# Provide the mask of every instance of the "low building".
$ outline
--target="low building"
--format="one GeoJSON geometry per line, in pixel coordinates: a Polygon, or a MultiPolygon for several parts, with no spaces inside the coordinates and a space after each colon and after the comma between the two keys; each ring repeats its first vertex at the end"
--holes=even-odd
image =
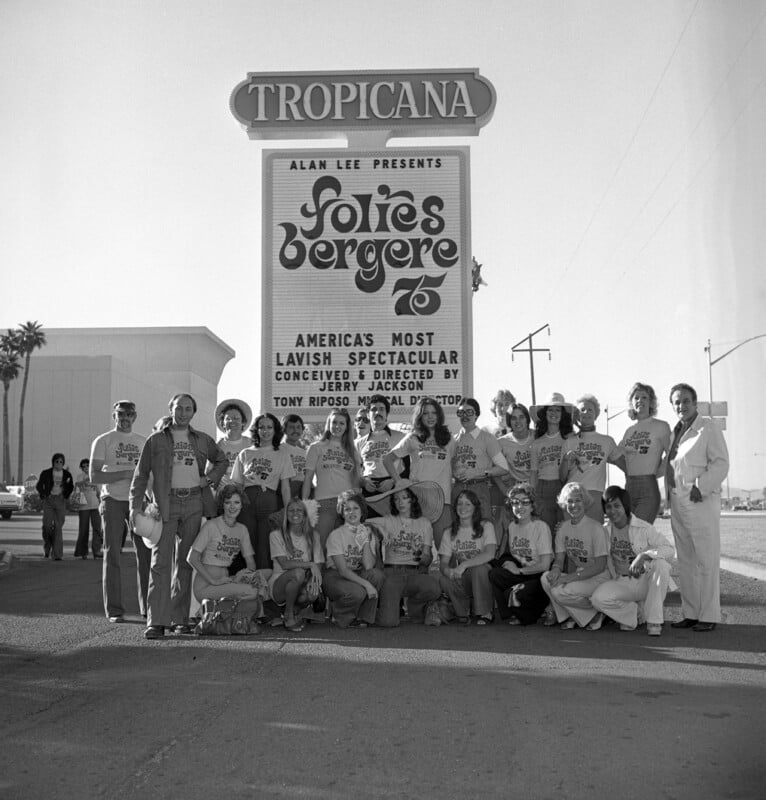
{"type": "Polygon", "coordinates": [[[211,435],[215,434],[214,412],[217,402],[217,386],[225,366],[236,352],[206,327],[145,327],[111,328],[45,328],[47,344],[32,355],[24,414],[24,476],[16,476],[18,440],[18,410],[23,374],[10,384],[9,403],[11,462],[15,483],[23,483],[25,477],[50,466],[52,453],[65,453],[68,469],[75,474],[81,459],[89,456],[92,439],[112,426],[111,407],[116,400],[129,399],[135,401],[139,415],[134,430],[147,436],[156,421],[167,412],[169,398],[177,392],[187,392],[197,400],[198,412],[192,424],[211,435]]]}

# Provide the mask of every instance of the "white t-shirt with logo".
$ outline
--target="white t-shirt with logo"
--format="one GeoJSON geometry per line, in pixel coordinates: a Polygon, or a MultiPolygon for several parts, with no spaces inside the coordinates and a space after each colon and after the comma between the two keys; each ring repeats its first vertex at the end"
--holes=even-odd
{"type": "Polygon", "coordinates": [[[265,447],[248,447],[237,455],[231,475],[232,482],[244,487],[261,486],[274,491],[278,491],[281,479],[289,479],[294,477],[294,472],[290,455],[282,446],[276,451],[271,444],[265,447]]]}
{"type": "MultiPolygon", "coordinates": [[[[122,471],[135,468],[138,463],[146,438],[136,432],[126,433],[113,430],[96,437],[92,445],[90,459],[92,465],[96,460],[104,462],[103,471],[107,477],[109,472],[122,471]]],[[[108,497],[120,501],[128,501],[131,482],[131,477],[124,479],[105,483],[101,490],[101,497],[108,497]]]]}
{"type": "Polygon", "coordinates": [[[454,539],[450,530],[444,532],[438,552],[439,556],[451,557],[454,552],[458,564],[473,558],[482,553],[487,545],[497,546],[495,530],[492,522],[484,521],[482,525],[482,535],[476,539],[472,538],[474,531],[470,529],[459,528],[457,534],[454,539]]]}
{"type": "Polygon", "coordinates": [[[255,556],[247,529],[242,523],[236,523],[230,528],[221,517],[206,521],[191,547],[201,554],[201,561],[204,565],[228,568],[237,554],[242,551],[243,556],[255,556]]]}
{"type": "Polygon", "coordinates": [[[194,449],[189,439],[188,430],[178,430],[170,428],[173,440],[171,488],[176,489],[183,489],[195,487],[200,485],[199,467],[194,449]]]}
{"type": "Polygon", "coordinates": [[[375,519],[369,523],[382,532],[384,553],[384,564],[391,565],[419,565],[421,561],[412,554],[419,550],[422,554],[432,549],[433,535],[431,523],[424,516],[414,519],[406,518],[396,515],[388,515],[375,519]]]}

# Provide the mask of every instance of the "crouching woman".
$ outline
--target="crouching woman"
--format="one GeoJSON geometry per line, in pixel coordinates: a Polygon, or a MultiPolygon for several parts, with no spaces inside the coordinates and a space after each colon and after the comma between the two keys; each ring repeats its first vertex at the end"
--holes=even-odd
{"type": "Polygon", "coordinates": [[[367,505],[359,490],[348,490],[338,496],[338,511],[344,519],[344,525],[332,531],[327,539],[326,550],[327,568],[324,576],[323,587],[325,594],[333,603],[333,621],[340,627],[366,627],[374,622],[377,608],[378,594],[384,579],[383,571],[375,567],[377,557],[373,551],[374,543],[370,529],[363,524],[367,511],[367,505]]]}
{"type": "Polygon", "coordinates": [[[209,520],[203,525],[189,552],[187,560],[195,572],[192,589],[197,601],[227,597],[248,598],[260,596],[258,588],[252,584],[236,582],[228,573],[228,569],[237,554],[241,552],[248,569],[255,571],[254,553],[247,528],[242,524],[237,522],[243,503],[241,490],[235,484],[228,484],[219,491],[218,498],[219,516],[209,520]]]}
{"type": "Polygon", "coordinates": [[[605,490],[602,503],[609,522],[607,527],[610,545],[609,560],[614,579],[601,584],[591,596],[591,604],[601,613],[616,621],[622,630],[634,630],[638,624],[640,607],[647,625],[647,633],[651,636],[660,636],[664,619],[663,607],[670,580],[670,567],[668,561],[676,552],[670,542],[649,523],[636,517],[631,511],[632,503],[627,491],[617,486],[610,486],[605,490]]]}

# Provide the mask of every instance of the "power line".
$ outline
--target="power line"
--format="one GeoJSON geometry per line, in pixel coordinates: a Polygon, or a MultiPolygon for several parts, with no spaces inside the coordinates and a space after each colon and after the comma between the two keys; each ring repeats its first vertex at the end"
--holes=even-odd
{"type": "Polygon", "coordinates": [[[555,282],[556,292],[562,284],[563,279],[571,267],[579,252],[614,183],[624,164],[648,115],[650,109],[669,70],[694,15],[701,1],[697,0],[689,16],[669,57],[637,125],[611,177],[584,230],[560,276],[555,282]]]}
{"type": "MultiPolygon", "coordinates": [[[[719,84],[689,135],[684,143],[679,149],[660,179],[639,210],[625,229],[620,239],[603,262],[597,273],[599,275],[606,265],[611,262],[615,254],[626,240],[628,235],[633,229],[636,222],[642,215],[678,162],[682,154],[702,124],[719,95],[727,84],[733,72],[739,63],[744,53],[751,43],[758,29],[766,17],[766,9],[764,11],[737,55],[726,74],[719,84]]],[[[625,275],[625,269],[620,277],[625,275]]]]}

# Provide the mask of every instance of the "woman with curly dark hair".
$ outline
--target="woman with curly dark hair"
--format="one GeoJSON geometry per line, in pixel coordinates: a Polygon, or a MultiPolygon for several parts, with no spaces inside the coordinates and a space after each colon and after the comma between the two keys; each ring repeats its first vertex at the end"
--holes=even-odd
{"type": "Polygon", "coordinates": [[[497,544],[494,527],[491,521],[482,519],[480,501],[473,491],[467,489],[458,493],[453,506],[454,518],[450,535],[444,536],[438,551],[440,559],[440,586],[451,602],[459,623],[470,624],[470,613],[472,609],[478,626],[492,623],[494,599],[488,577],[491,567],[489,562],[494,558],[497,544]]]}
{"type": "Polygon", "coordinates": [[[535,492],[528,483],[520,483],[511,488],[508,497],[512,518],[508,533],[508,550],[498,558],[498,565],[489,572],[489,578],[499,610],[500,617],[512,625],[527,625],[535,623],[547,606],[548,598],[540,583],[540,577],[550,566],[553,556],[551,532],[547,524],[538,517],[535,504],[535,492]]]}
{"type": "MultiPolygon", "coordinates": [[[[452,461],[455,450],[455,443],[445,422],[445,416],[442,407],[433,397],[423,397],[415,405],[412,418],[412,430],[383,460],[384,465],[396,482],[400,482],[401,478],[397,471],[397,460],[410,456],[410,479],[414,482],[433,482],[439,484],[446,500],[450,499],[452,488],[452,461]]],[[[445,502],[442,514],[433,524],[434,542],[438,548],[442,540],[444,531],[450,527],[452,517],[449,504],[445,502]]]]}
{"type": "Polygon", "coordinates": [[[283,437],[281,422],[271,413],[262,413],[255,419],[249,432],[254,444],[239,453],[232,468],[231,482],[244,491],[246,501],[239,519],[247,527],[252,543],[258,570],[271,568],[269,537],[272,526],[269,520],[270,515],[287,505],[290,498],[290,479],[295,475],[289,452],[279,447],[283,437]]]}

